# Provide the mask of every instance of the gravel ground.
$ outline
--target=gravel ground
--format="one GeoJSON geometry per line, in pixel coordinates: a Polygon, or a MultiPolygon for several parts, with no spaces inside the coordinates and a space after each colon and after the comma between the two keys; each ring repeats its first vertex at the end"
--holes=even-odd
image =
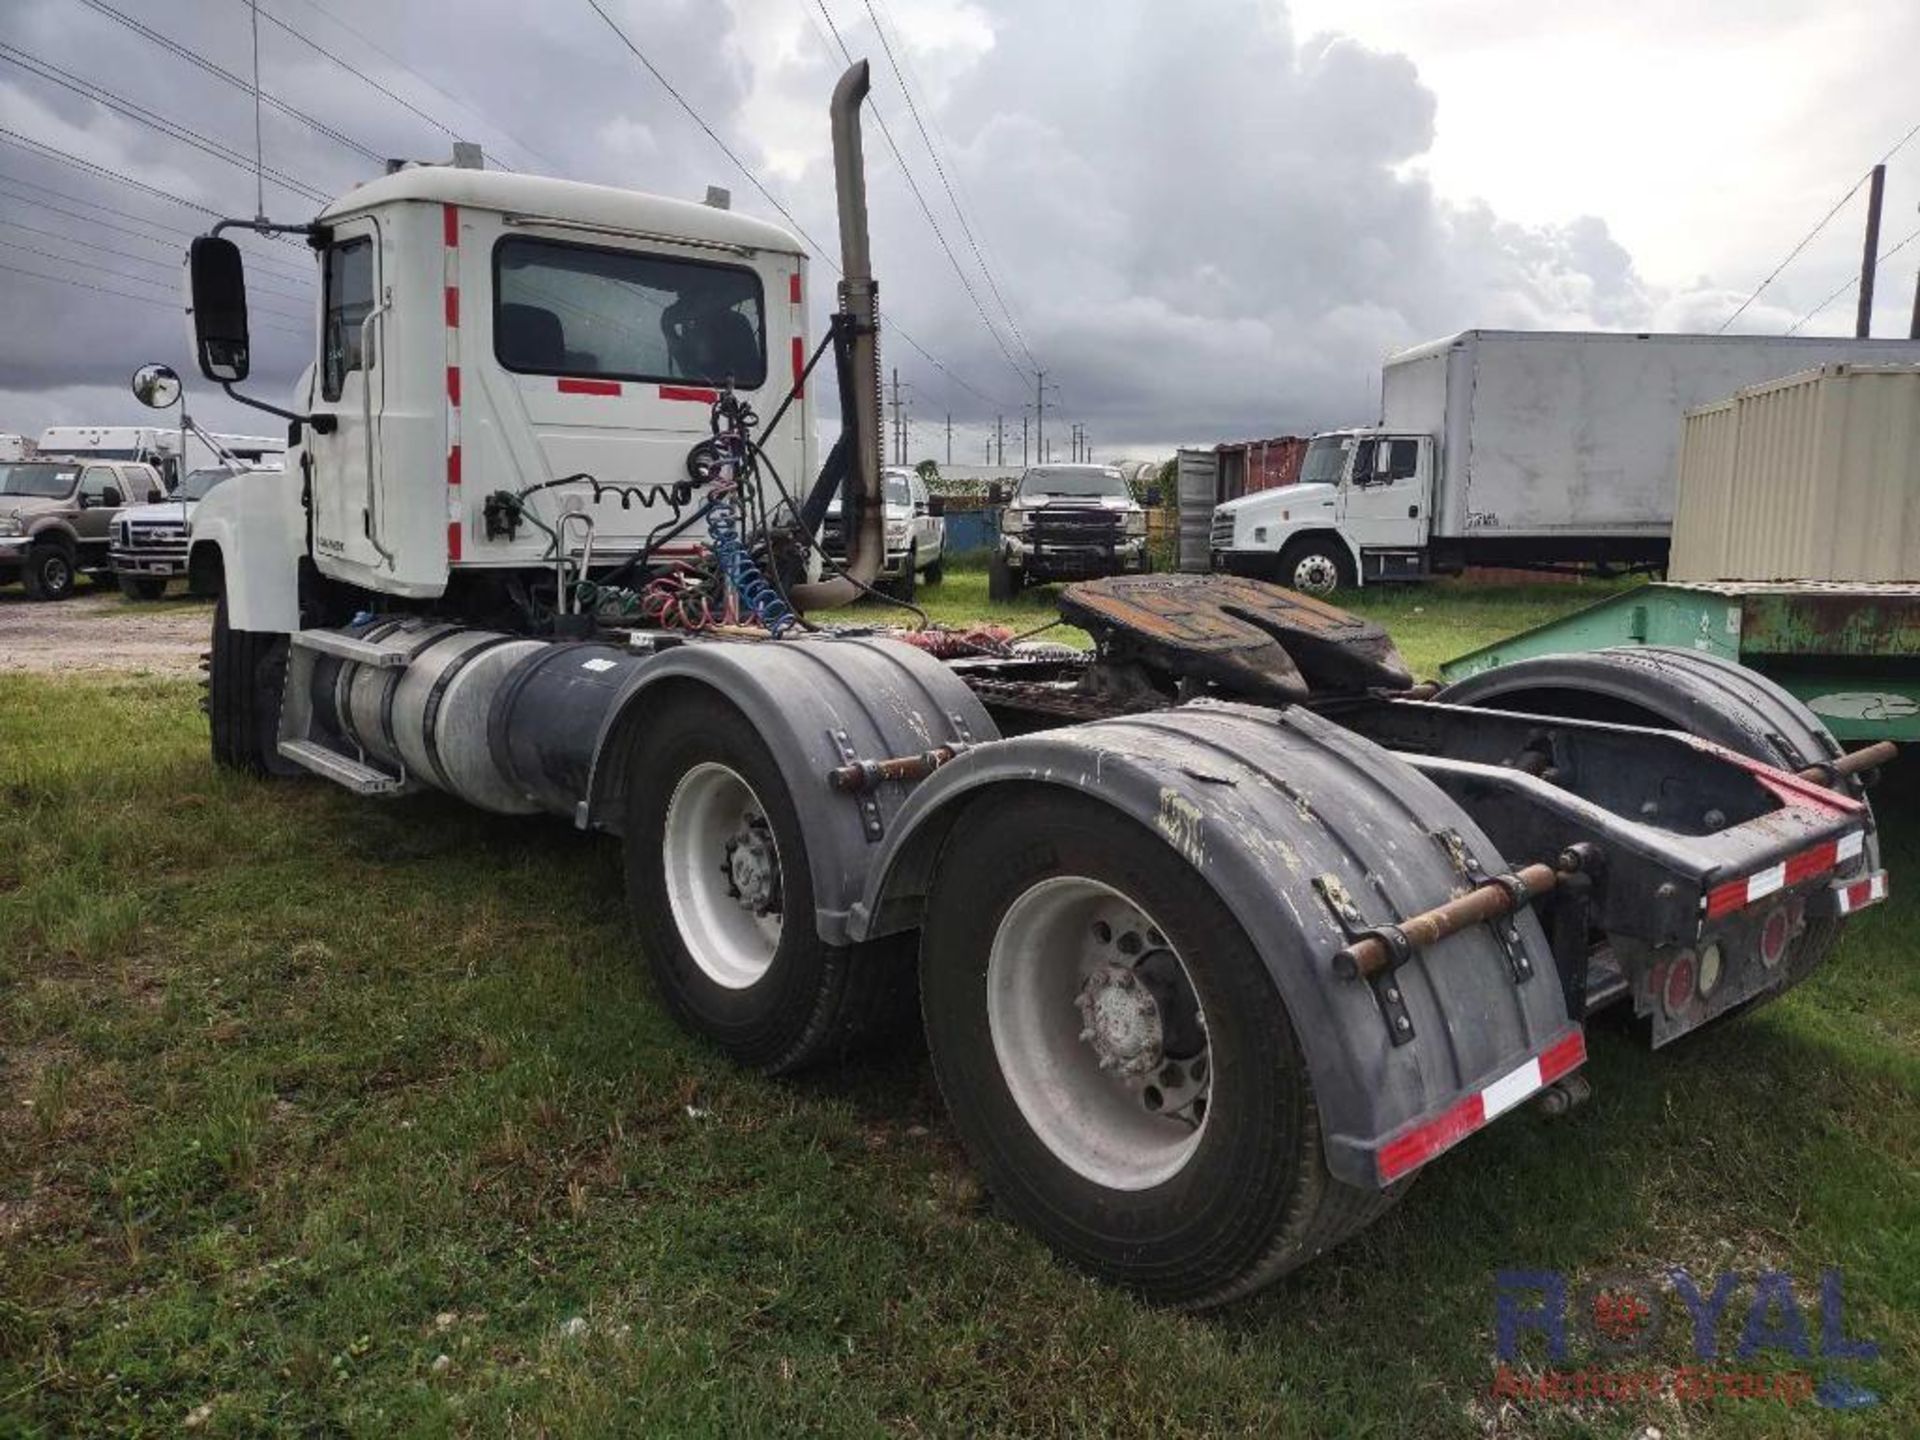
{"type": "Polygon", "coordinates": [[[39,603],[27,599],[16,587],[0,591],[0,671],[45,673],[114,671],[189,676],[199,674],[199,658],[208,647],[212,604],[165,602],[154,604],[128,601],[116,591],[83,590],[67,601],[39,603]]]}

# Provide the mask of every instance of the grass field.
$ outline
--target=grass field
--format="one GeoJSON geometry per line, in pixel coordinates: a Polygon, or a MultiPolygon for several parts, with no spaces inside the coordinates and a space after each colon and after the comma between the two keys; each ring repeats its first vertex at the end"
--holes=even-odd
{"type": "MultiPolygon", "coordinates": [[[[1858,921],[1831,965],[1779,1005],[1653,1057],[1624,1025],[1593,1032],[1594,1102],[1559,1122],[1516,1113],[1434,1165],[1386,1220],[1251,1303],[1208,1318],[1161,1314],[1069,1274],[992,1211],[955,1149],[923,1058],[912,1056],[792,1083],[744,1075],[669,1025],[653,1001],[622,912],[617,847],[554,823],[496,820],[429,796],[381,806],[316,784],[261,785],[211,771],[194,688],[176,681],[0,679],[0,1435],[194,1429],[195,1433],[1199,1433],[1389,1435],[1887,1435],[1920,1433],[1920,1003],[1908,893],[1858,921]],[[1877,1340],[1881,1358],[1845,1369],[1881,1402],[1854,1414],[1752,1400],[1511,1405],[1492,1398],[1496,1270],[1651,1276],[1675,1267],[1745,1276],[1719,1330],[1726,1367],[1820,1372],[1819,1356],[1730,1357],[1759,1270],[1790,1272],[1819,1349],[1818,1273],[1844,1269],[1847,1333],[1877,1340]]],[[[1369,601],[1420,669],[1580,598],[1564,589],[1474,593],[1455,588],[1369,601]]],[[[1920,874],[1912,776],[1882,792],[1890,870],[1920,874]]],[[[960,571],[936,591],[938,615],[974,614],[983,581],[960,571]]],[[[1671,1316],[1660,1361],[1687,1360],[1685,1315],[1671,1316]]],[[[1006,623],[1037,624],[1049,613],[1036,601],[1006,623]]]]}

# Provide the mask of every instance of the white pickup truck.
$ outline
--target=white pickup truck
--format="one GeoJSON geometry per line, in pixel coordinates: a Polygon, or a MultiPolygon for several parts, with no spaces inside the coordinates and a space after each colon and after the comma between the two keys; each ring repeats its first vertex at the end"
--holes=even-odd
{"type": "MultiPolygon", "coordinates": [[[[120,589],[129,599],[160,600],[171,579],[189,576],[188,560],[192,516],[199,503],[217,486],[232,476],[257,467],[230,464],[200,468],[189,473],[165,501],[127,508],[119,513],[110,532],[110,561],[120,589]]],[[[194,594],[213,593],[190,585],[194,594]]]]}
{"type": "MultiPolygon", "coordinates": [[[[898,598],[911,600],[920,581],[935,585],[943,578],[945,527],[943,498],[930,494],[921,475],[907,467],[888,467],[883,472],[885,554],[876,583],[898,598]]],[[[836,498],[828,507],[823,528],[823,548],[837,561],[844,561],[845,543],[840,501],[836,498]]]]}

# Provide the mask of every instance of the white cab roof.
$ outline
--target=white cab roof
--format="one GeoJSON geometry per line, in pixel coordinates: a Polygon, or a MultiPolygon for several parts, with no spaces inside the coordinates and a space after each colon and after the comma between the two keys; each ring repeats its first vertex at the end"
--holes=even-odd
{"type": "Polygon", "coordinates": [[[556,178],[423,164],[363,183],[322,210],[317,219],[322,223],[341,220],[383,204],[412,201],[446,204],[628,232],[678,237],[754,250],[805,255],[803,245],[784,228],[751,217],[699,203],[556,178]]]}

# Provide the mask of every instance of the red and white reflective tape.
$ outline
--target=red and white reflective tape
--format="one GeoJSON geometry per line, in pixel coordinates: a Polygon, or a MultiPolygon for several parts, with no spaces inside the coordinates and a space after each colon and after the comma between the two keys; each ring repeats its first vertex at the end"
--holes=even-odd
{"type": "Polygon", "coordinates": [[[1845,916],[1886,899],[1889,893],[1888,875],[1883,871],[1838,888],[1833,892],[1837,915],[1845,916]]]}
{"type": "Polygon", "coordinates": [[[465,516],[461,498],[462,466],[461,454],[459,333],[460,319],[459,252],[459,223],[456,205],[443,204],[443,247],[447,386],[446,399],[447,458],[446,465],[447,503],[447,556],[450,565],[462,559],[465,516]]]}
{"type": "Polygon", "coordinates": [[[1862,854],[1865,830],[1856,830],[1830,841],[1823,842],[1754,874],[1716,886],[1707,893],[1704,903],[1705,919],[1716,919],[1753,904],[1779,891],[1826,873],[1862,854]]]}
{"type": "Polygon", "coordinates": [[[796,269],[789,278],[790,321],[792,328],[790,347],[791,353],[793,396],[799,399],[803,394],[804,376],[806,361],[804,338],[804,321],[802,279],[800,271],[796,269]]]}
{"type": "Polygon", "coordinates": [[[1381,1183],[1390,1183],[1412,1172],[1547,1086],[1575,1070],[1586,1058],[1583,1032],[1575,1028],[1518,1067],[1452,1105],[1438,1116],[1415,1123],[1384,1144],[1376,1157],[1381,1183]]]}
{"type": "Polygon", "coordinates": [[[557,378],[556,387],[558,393],[567,394],[616,397],[622,395],[622,385],[619,381],[569,377],[557,378]]]}

